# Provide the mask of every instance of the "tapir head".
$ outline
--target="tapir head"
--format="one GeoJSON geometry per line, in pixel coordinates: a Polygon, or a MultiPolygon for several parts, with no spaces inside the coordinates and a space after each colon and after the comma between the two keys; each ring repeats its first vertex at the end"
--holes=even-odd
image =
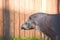
{"type": "Polygon", "coordinates": [[[34,29],[35,28],[35,24],[33,20],[29,19],[23,24],[22,23],[22,27],[20,28],[28,30],[30,29],[34,29]]]}
{"type": "Polygon", "coordinates": [[[36,24],[35,17],[31,16],[30,16],[27,21],[23,24],[22,25],[21,29],[29,30],[30,29],[35,29],[36,28],[36,24]]]}

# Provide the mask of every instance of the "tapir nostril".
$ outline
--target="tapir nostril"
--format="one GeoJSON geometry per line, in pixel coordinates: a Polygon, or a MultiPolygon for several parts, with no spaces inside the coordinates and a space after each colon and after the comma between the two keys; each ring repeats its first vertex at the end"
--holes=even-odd
{"type": "Polygon", "coordinates": [[[21,29],[24,29],[24,27],[21,27],[21,29]]]}

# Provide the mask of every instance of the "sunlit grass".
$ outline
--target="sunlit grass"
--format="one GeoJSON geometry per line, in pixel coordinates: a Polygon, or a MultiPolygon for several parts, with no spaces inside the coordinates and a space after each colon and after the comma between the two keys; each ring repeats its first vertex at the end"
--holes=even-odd
{"type": "MultiPolygon", "coordinates": [[[[10,37],[10,40],[44,40],[44,38],[33,37],[29,38],[31,37],[10,37]]],[[[2,36],[1,38],[0,36],[0,40],[3,40],[2,36]]]]}
{"type": "Polygon", "coordinates": [[[9,40],[13,40],[11,39],[16,40],[44,40],[44,38],[40,38],[34,37],[28,38],[30,37],[20,37],[16,38],[12,38],[9,40]]]}
{"type": "Polygon", "coordinates": [[[0,36],[0,40],[3,40],[2,36],[1,38],[0,36]]]}

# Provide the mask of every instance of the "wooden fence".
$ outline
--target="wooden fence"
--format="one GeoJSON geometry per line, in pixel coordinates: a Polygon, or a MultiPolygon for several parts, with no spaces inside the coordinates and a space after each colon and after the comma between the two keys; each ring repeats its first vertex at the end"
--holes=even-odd
{"type": "MultiPolygon", "coordinates": [[[[39,37],[43,37],[45,36],[41,33],[35,30],[36,29],[30,30],[21,30],[21,26],[28,18],[28,17],[34,13],[39,12],[43,12],[51,14],[57,14],[58,10],[58,5],[57,7],[58,1],[56,0],[0,0],[0,36],[2,36],[4,32],[3,31],[3,20],[4,22],[3,17],[3,9],[8,9],[10,14],[10,35],[13,37],[30,37],[34,36],[39,37]]],[[[5,29],[4,28],[4,30],[5,30],[5,29]]]]}

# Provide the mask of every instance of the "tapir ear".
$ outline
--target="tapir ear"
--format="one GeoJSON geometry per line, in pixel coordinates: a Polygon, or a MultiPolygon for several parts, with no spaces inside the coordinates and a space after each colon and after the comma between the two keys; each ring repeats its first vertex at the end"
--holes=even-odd
{"type": "Polygon", "coordinates": [[[33,15],[29,17],[29,19],[33,19],[37,17],[36,15],[33,15]]]}

